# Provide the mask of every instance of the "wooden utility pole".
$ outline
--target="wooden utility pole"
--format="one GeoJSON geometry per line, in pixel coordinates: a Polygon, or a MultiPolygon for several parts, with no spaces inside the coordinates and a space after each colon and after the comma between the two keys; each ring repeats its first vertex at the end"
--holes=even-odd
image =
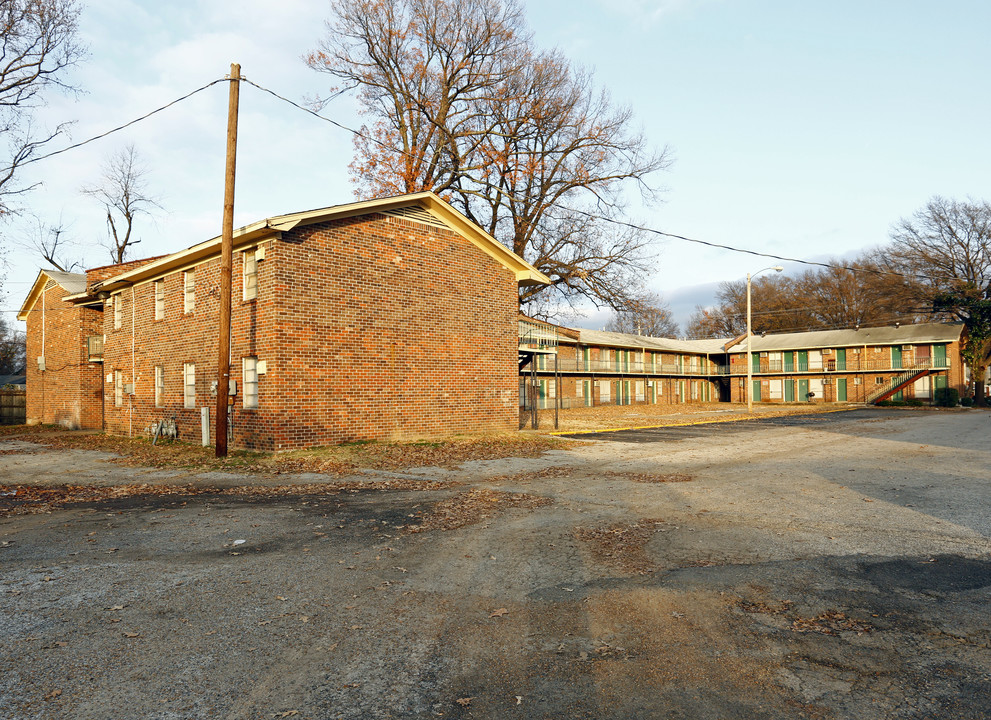
{"type": "Polygon", "coordinates": [[[229,108],[226,153],[226,163],[221,254],[217,392],[215,434],[215,457],[226,457],[228,453],[228,416],[230,365],[233,222],[239,90],[240,64],[232,63],[230,73],[229,108]]]}

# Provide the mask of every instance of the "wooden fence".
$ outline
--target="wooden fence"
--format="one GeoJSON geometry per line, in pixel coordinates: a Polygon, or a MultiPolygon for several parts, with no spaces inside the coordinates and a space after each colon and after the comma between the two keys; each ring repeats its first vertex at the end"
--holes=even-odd
{"type": "Polygon", "coordinates": [[[24,424],[26,421],[26,391],[22,390],[0,390],[0,424],[24,424]]]}

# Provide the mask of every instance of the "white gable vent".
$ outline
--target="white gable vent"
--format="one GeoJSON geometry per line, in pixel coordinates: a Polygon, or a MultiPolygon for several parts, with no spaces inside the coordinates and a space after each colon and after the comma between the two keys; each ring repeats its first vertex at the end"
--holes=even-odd
{"type": "Polygon", "coordinates": [[[445,223],[434,215],[428,210],[420,206],[409,206],[386,211],[382,214],[437,227],[448,227],[445,223]]]}

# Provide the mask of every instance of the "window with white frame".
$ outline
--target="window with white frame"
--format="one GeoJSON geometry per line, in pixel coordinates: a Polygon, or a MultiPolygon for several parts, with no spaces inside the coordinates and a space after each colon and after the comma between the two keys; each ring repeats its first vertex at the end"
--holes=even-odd
{"type": "Polygon", "coordinates": [[[184,295],[184,313],[192,313],[195,308],[195,269],[191,269],[183,272],[184,284],[183,282],[184,295]]]}
{"type": "Polygon", "coordinates": [[[247,301],[257,297],[257,266],[256,251],[254,249],[243,252],[243,300],[247,301]]]}
{"type": "Polygon", "coordinates": [[[123,393],[123,376],[121,371],[115,369],[114,374],[114,404],[118,407],[122,405],[123,393]]]}
{"type": "Polygon", "coordinates": [[[191,409],[195,408],[196,397],[195,388],[195,363],[185,363],[183,367],[183,377],[184,389],[183,393],[184,403],[184,408],[191,409]]]}
{"type": "Polygon", "coordinates": [[[154,320],[160,320],[164,319],[165,313],[165,308],[164,281],[160,280],[154,282],[154,320]]]}
{"type": "Polygon", "coordinates": [[[243,402],[243,407],[247,409],[253,409],[258,407],[258,382],[257,363],[258,361],[256,357],[243,357],[242,362],[243,402]]]}
{"type": "Polygon", "coordinates": [[[113,307],[114,327],[115,331],[121,329],[122,323],[122,309],[121,296],[118,294],[113,296],[113,307]]]}
{"type": "Polygon", "coordinates": [[[164,404],[164,366],[155,366],[154,391],[155,407],[162,407],[164,404]]]}

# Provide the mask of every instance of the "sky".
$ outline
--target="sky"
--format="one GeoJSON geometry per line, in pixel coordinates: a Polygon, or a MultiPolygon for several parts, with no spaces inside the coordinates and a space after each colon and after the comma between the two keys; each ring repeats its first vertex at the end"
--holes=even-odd
{"type": "MultiPolygon", "coordinates": [[[[633,198],[627,219],[665,232],[764,253],[811,260],[850,256],[888,241],[891,225],[921,209],[933,195],[991,200],[990,47],[983,34],[991,24],[991,2],[895,0],[808,2],[772,0],[526,0],[525,9],[537,45],[559,49],[575,63],[588,68],[616,104],[627,105],[653,147],[667,149],[674,162],[653,181],[662,190],[659,203],[646,207],[633,198]]],[[[80,94],[51,96],[38,121],[45,126],[72,121],[71,142],[80,142],[141,116],[227,74],[232,62],[240,63],[243,76],[293,101],[329,93],[331,78],[308,69],[302,58],[323,37],[331,3],[314,0],[174,0],[167,3],[127,0],[90,0],[82,10],[80,30],[91,55],[70,75],[80,94]]],[[[142,219],[134,257],[173,252],[221,233],[228,85],[220,83],[121,132],[31,166],[22,179],[41,184],[24,202],[30,212],[66,224],[86,267],[108,264],[102,208],[79,190],[98,181],[105,157],[132,142],[146,165],[149,189],[164,209],[152,219],[142,219]]],[[[242,83],[240,98],[235,227],[274,215],[323,207],[355,200],[347,169],[353,154],[351,134],[242,83]]],[[[658,241],[644,283],[666,299],[683,326],[696,304],[711,304],[719,282],[737,280],[778,261],[674,240],[658,241]]],[[[8,264],[2,308],[12,320],[41,265],[33,254],[16,246],[25,233],[15,225],[0,227],[8,264]]],[[[341,96],[322,112],[350,129],[363,123],[350,96],[341,96]]],[[[609,314],[589,308],[584,317],[564,319],[571,324],[601,328],[609,314]]],[[[786,272],[800,272],[802,266],[785,262],[786,272]]]]}

